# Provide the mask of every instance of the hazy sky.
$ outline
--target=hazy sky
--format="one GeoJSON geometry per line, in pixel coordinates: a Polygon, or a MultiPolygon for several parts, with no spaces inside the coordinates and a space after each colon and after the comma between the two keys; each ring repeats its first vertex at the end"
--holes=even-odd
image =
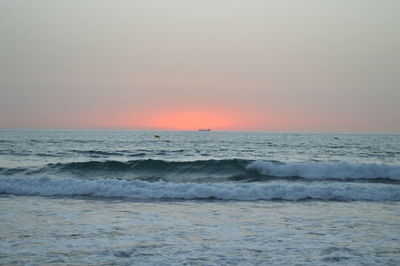
{"type": "Polygon", "coordinates": [[[81,0],[0,0],[0,128],[123,128],[194,129],[200,127],[230,130],[313,131],[369,131],[400,132],[400,1],[396,0],[270,0],[145,0],[141,1],[81,0]]]}

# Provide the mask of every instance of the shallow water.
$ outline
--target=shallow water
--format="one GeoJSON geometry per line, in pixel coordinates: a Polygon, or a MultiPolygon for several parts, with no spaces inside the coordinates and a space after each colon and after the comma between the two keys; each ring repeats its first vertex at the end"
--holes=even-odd
{"type": "Polygon", "coordinates": [[[293,202],[255,201],[251,202],[235,201],[142,201],[110,200],[79,198],[51,198],[16,196],[2,196],[0,200],[0,228],[1,244],[0,259],[3,264],[25,265],[30,264],[90,264],[106,265],[110,264],[127,265],[254,265],[259,264],[272,265],[321,265],[333,263],[355,265],[398,265],[400,261],[400,229],[399,225],[400,207],[399,202],[323,202],[317,201],[293,202]]]}

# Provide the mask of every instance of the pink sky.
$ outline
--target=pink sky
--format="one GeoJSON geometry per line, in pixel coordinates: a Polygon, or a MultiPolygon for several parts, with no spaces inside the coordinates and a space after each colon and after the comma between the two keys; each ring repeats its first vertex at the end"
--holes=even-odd
{"type": "Polygon", "coordinates": [[[0,33],[1,39],[0,60],[0,128],[109,128],[195,130],[202,127],[220,130],[317,131],[400,132],[400,104],[400,62],[399,1],[367,1],[361,0],[337,1],[251,0],[247,1],[225,0],[186,1],[182,0],[114,1],[38,1],[0,1],[0,33]]]}

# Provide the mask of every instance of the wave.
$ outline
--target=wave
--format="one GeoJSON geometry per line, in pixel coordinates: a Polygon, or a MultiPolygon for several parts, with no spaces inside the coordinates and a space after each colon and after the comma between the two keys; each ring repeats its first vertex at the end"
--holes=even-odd
{"type": "Polygon", "coordinates": [[[79,150],[73,149],[75,150],[70,150],[71,153],[74,153],[87,156],[87,157],[96,158],[120,157],[142,157],[146,155],[147,154],[164,155],[182,153],[186,150],[181,149],[171,150],[164,150],[156,151],[152,150],[140,149],[135,151],[125,150],[108,151],[96,150],[79,150]]]}
{"type": "Polygon", "coordinates": [[[361,164],[345,162],[318,162],[296,163],[282,163],[259,161],[253,161],[247,165],[247,168],[255,170],[263,175],[278,177],[299,177],[309,179],[376,179],[381,178],[385,179],[400,180],[400,166],[396,165],[378,164],[361,164]]]}
{"type": "Polygon", "coordinates": [[[49,164],[45,170],[52,169],[60,173],[71,173],[80,176],[88,176],[111,175],[121,177],[137,179],[145,179],[175,181],[187,181],[209,177],[219,178],[222,180],[225,178],[240,176],[245,176],[253,171],[246,168],[249,162],[245,160],[213,160],[191,161],[169,161],[146,159],[147,160],[113,161],[98,161],[76,162],[61,164],[49,164]]]}
{"type": "Polygon", "coordinates": [[[94,157],[111,156],[121,156],[125,154],[118,152],[109,152],[98,150],[71,150],[71,152],[78,153],[90,156],[90,157],[94,157]]]}
{"type": "Polygon", "coordinates": [[[55,196],[82,196],[106,198],[120,198],[144,200],[183,199],[189,200],[206,199],[251,201],[258,200],[286,200],[290,201],[307,200],[321,200],[352,201],[362,200],[369,201],[400,201],[400,191],[397,185],[387,184],[349,183],[330,182],[326,183],[289,182],[281,183],[179,183],[135,181],[115,180],[87,180],[68,178],[63,179],[46,177],[34,178],[30,177],[18,178],[0,178],[0,193],[18,195],[55,196]]]}
{"type": "Polygon", "coordinates": [[[285,163],[277,161],[260,161],[236,159],[220,160],[174,161],[168,161],[148,159],[144,160],[116,161],[90,161],[49,164],[39,169],[17,168],[0,168],[0,174],[7,175],[21,174],[32,175],[54,175],[66,177],[81,177],[94,179],[109,178],[120,178],[128,180],[142,180],[178,182],[220,182],[231,181],[248,182],[267,181],[278,179],[296,180],[300,179],[313,180],[331,180],[350,181],[361,180],[365,182],[385,182],[400,183],[400,166],[383,164],[360,164],[345,162],[319,162],[285,163]]]}
{"type": "Polygon", "coordinates": [[[97,158],[113,156],[118,156],[137,157],[141,157],[146,155],[146,153],[142,152],[133,153],[129,153],[129,151],[125,151],[109,152],[97,150],[71,150],[71,152],[76,153],[82,154],[86,155],[90,157],[97,157],[97,158]]]}

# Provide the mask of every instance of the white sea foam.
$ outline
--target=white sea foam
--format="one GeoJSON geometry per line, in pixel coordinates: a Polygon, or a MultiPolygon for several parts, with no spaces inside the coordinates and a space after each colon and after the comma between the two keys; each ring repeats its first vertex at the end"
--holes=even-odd
{"type": "Polygon", "coordinates": [[[0,193],[22,195],[57,196],[82,196],[105,197],[118,197],[136,199],[208,199],[213,198],[223,200],[269,200],[273,199],[290,200],[315,199],[324,200],[343,200],[347,201],[358,200],[378,201],[385,200],[400,201],[400,185],[384,184],[329,182],[310,183],[306,182],[252,183],[182,183],[155,182],[112,180],[87,180],[68,178],[64,179],[47,177],[31,178],[16,178],[2,177],[0,181],[0,193]]]}
{"type": "Polygon", "coordinates": [[[320,162],[294,163],[282,164],[274,162],[258,161],[253,161],[246,167],[250,170],[257,170],[260,174],[278,177],[292,177],[294,176],[311,179],[367,179],[386,178],[396,180],[400,180],[400,166],[383,164],[358,164],[346,162],[320,162]]]}

